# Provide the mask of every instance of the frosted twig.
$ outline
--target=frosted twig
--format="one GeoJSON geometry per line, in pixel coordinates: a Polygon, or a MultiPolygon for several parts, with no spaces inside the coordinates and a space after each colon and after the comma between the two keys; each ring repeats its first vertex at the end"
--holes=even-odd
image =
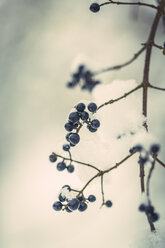
{"type": "Polygon", "coordinates": [[[159,90],[165,91],[165,88],[157,87],[150,84],[149,87],[154,89],[159,90]]]}

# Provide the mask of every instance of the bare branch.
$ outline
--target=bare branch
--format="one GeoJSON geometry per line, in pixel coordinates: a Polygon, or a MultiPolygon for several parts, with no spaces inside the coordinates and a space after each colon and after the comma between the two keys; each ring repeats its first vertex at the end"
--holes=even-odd
{"type": "Polygon", "coordinates": [[[140,2],[122,2],[109,0],[109,2],[106,2],[102,4],[99,5],[102,6],[110,4],[123,5],[134,5],[143,6],[150,7],[156,9],[158,9],[158,7],[154,5],[140,2]]]}
{"type": "Polygon", "coordinates": [[[106,72],[114,70],[118,70],[130,64],[136,60],[142,52],[146,49],[147,45],[145,44],[146,45],[142,48],[136,53],[134,55],[131,59],[126,62],[119,65],[114,66],[99,70],[100,71],[93,72],[93,75],[98,75],[103,73],[106,72]]]}
{"type": "Polygon", "coordinates": [[[142,163],[140,163],[140,176],[139,174],[140,178],[141,190],[142,193],[145,192],[144,179],[145,175],[144,168],[144,164],[142,163]]]}
{"type": "Polygon", "coordinates": [[[114,104],[113,103],[118,101],[122,99],[127,97],[127,96],[131,94],[142,87],[141,83],[140,85],[139,85],[133,89],[123,95],[118,98],[114,99],[115,100],[112,99],[100,105],[97,109],[97,111],[103,107],[110,104],[114,104]]]}
{"type": "Polygon", "coordinates": [[[100,206],[103,206],[105,202],[104,195],[103,182],[103,175],[101,175],[101,187],[102,201],[102,205],[100,206]]]}
{"type": "Polygon", "coordinates": [[[153,170],[154,170],[155,166],[155,160],[156,162],[155,158],[152,162],[151,167],[149,171],[148,178],[147,176],[146,189],[146,193],[148,200],[148,205],[151,205],[150,194],[150,182],[153,170]]]}
{"type": "Polygon", "coordinates": [[[165,88],[162,88],[154,86],[150,84],[149,87],[157,90],[165,91],[165,88]]]}
{"type": "Polygon", "coordinates": [[[159,159],[155,156],[153,154],[153,158],[161,165],[165,168],[165,163],[164,163],[159,159]]]}

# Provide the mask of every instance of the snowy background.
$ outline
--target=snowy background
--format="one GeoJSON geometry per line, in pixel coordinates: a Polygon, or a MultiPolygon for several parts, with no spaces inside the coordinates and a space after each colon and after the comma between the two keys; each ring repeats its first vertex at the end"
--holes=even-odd
{"type": "MultiPolygon", "coordinates": [[[[155,10],[146,8],[134,9],[123,6],[105,6],[98,14],[94,14],[89,11],[90,0],[79,1],[75,0],[66,1],[48,0],[0,0],[0,92],[1,140],[0,159],[1,163],[0,182],[1,203],[0,208],[1,227],[0,236],[0,247],[5,248],[40,248],[88,247],[93,246],[97,248],[103,247],[124,248],[141,248],[164,247],[165,226],[164,197],[165,183],[164,179],[165,173],[164,168],[157,164],[152,180],[151,193],[153,204],[161,217],[159,222],[155,224],[158,231],[155,235],[151,234],[145,216],[137,211],[138,205],[143,199],[140,194],[139,173],[136,156],[122,166],[105,177],[105,198],[113,201],[114,205],[111,209],[104,208],[100,210],[101,198],[99,180],[94,182],[86,191],[86,195],[93,193],[97,196],[97,202],[89,205],[88,210],[83,213],[76,212],[71,214],[55,212],[52,208],[52,203],[57,200],[57,196],[60,189],[64,184],[69,184],[76,188],[80,189],[91,175],[91,171],[77,165],[75,173],[70,175],[66,172],[60,173],[48,159],[49,154],[53,151],[61,152],[61,146],[64,142],[65,133],[64,126],[69,112],[76,103],[82,100],[93,100],[100,104],[131,89],[141,82],[144,59],[143,55],[131,65],[121,70],[103,74],[98,77],[106,84],[98,86],[91,96],[77,88],[73,90],[69,90],[64,86],[70,78],[70,73],[79,62],[83,62],[94,70],[121,63],[131,58],[134,53],[140,49],[142,43],[146,41],[155,10]]],[[[153,140],[161,144],[160,158],[165,162],[165,134],[164,130],[165,122],[164,111],[165,101],[164,92],[149,90],[149,97],[148,122],[151,136],[145,139],[139,125],[141,118],[141,91],[136,92],[127,99],[101,110],[98,116],[101,121],[101,127],[97,134],[92,134],[82,129],[81,142],[74,150],[73,155],[75,159],[93,163],[100,168],[108,168],[127,154],[130,146],[137,140],[143,138],[143,143],[147,144],[153,140]],[[128,135],[130,129],[139,134],[135,137],[128,135]],[[127,133],[121,140],[116,140],[116,135],[127,133]]],[[[150,80],[154,84],[164,87],[164,58],[161,51],[154,48],[150,80]]],[[[157,35],[156,42],[161,45],[164,41],[164,27],[160,25],[157,35]]]]}

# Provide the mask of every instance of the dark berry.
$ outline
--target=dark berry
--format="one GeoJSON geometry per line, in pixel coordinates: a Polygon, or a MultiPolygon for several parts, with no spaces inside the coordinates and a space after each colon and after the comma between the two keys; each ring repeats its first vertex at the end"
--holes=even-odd
{"type": "Polygon", "coordinates": [[[70,81],[72,82],[68,82],[67,85],[68,88],[72,88],[76,85],[74,81],[70,81]]]}
{"type": "Polygon", "coordinates": [[[97,3],[93,3],[90,5],[90,9],[89,7],[90,11],[91,11],[95,13],[99,11],[100,9],[100,5],[97,3]]]}
{"type": "Polygon", "coordinates": [[[67,188],[68,191],[71,191],[71,187],[69,185],[65,185],[61,188],[64,189],[62,188],[67,188]]]}
{"type": "Polygon", "coordinates": [[[73,130],[73,124],[69,122],[67,123],[66,123],[64,127],[65,127],[66,131],[70,132],[71,131],[73,130]]]}
{"type": "Polygon", "coordinates": [[[52,153],[49,157],[50,162],[52,162],[52,163],[57,161],[57,155],[56,157],[55,153],[52,153]]]}
{"type": "Polygon", "coordinates": [[[79,196],[78,199],[80,202],[84,201],[86,199],[82,196],[79,196]]]}
{"type": "Polygon", "coordinates": [[[71,112],[69,115],[69,120],[74,124],[78,122],[80,117],[79,118],[79,114],[76,112],[71,112]]]}
{"type": "Polygon", "coordinates": [[[89,116],[88,112],[84,111],[81,113],[81,117],[80,115],[81,120],[86,121],[89,117],[89,116]]]}
{"type": "Polygon", "coordinates": [[[73,126],[74,129],[77,129],[78,125],[78,123],[75,123],[73,126]]]}
{"type": "Polygon", "coordinates": [[[150,216],[150,220],[153,222],[155,222],[159,219],[159,215],[156,213],[152,213],[150,216]]]}
{"type": "Polygon", "coordinates": [[[73,212],[67,207],[64,209],[69,213],[73,212]]]}
{"type": "Polygon", "coordinates": [[[78,144],[80,140],[80,136],[76,133],[74,133],[70,135],[69,138],[70,142],[74,145],[78,144]]]}
{"type": "Polygon", "coordinates": [[[60,202],[64,202],[66,199],[66,197],[64,196],[62,196],[61,192],[58,197],[58,198],[60,202]]]}
{"type": "Polygon", "coordinates": [[[75,106],[75,107],[78,112],[83,112],[84,111],[86,106],[85,105],[84,103],[80,103],[75,106]]]}
{"type": "Polygon", "coordinates": [[[146,212],[152,214],[154,211],[154,207],[151,205],[146,207],[146,212]]]}
{"type": "Polygon", "coordinates": [[[92,202],[96,201],[96,197],[93,195],[89,195],[88,197],[88,201],[92,202]]]}
{"type": "Polygon", "coordinates": [[[93,119],[91,122],[92,129],[93,128],[95,128],[96,129],[100,127],[100,121],[96,119],[93,119]]]}
{"type": "Polygon", "coordinates": [[[98,130],[94,128],[90,125],[87,125],[88,130],[93,133],[94,132],[96,132],[98,130]]]}
{"type": "Polygon", "coordinates": [[[105,204],[109,209],[112,205],[112,202],[109,200],[108,199],[105,203],[105,204]]]}
{"type": "Polygon", "coordinates": [[[66,168],[66,164],[63,162],[59,162],[57,165],[57,169],[58,171],[62,171],[66,168]]]}
{"type": "Polygon", "coordinates": [[[136,151],[141,152],[143,149],[144,148],[140,145],[136,145],[134,148],[136,151]]]}
{"type": "Polygon", "coordinates": [[[56,201],[55,203],[54,201],[53,208],[55,211],[60,211],[62,208],[62,203],[60,201],[56,201]]]}
{"type": "Polygon", "coordinates": [[[75,145],[71,143],[70,142],[70,147],[74,147],[75,145]]]}
{"type": "Polygon", "coordinates": [[[69,142],[70,142],[69,137],[72,133],[68,133],[66,136],[66,140],[69,142]]]}
{"type": "Polygon", "coordinates": [[[85,202],[81,201],[83,202],[80,202],[80,204],[78,208],[79,211],[82,212],[86,210],[88,206],[85,202]]]}
{"type": "Polygon", "coordinates": [[[74,171],[74,166],[73,165],[69,165],[68,167],[67,165],[67,170],[70,174],[71,173],[74,171]]]}
{"type": "Polygon", "coordinates": [[[65,151],[69,151],[70,149],[70,145],[68,144],[64,144],[63,147],[64,152],[65,151]]]}
{"type": "Polygon", "coordinates": [[[94,112],[97,110],[97,105],[94,103],[92,102],[88,104],[88,110],[93,113],[94,112]]]}
{"type": "Polygon", "coordinates": [[[139,159],[138,163],[141,165],[146,165],[144,164],[148,161],[148,157],[146,156],[144,157],[140,156],[139,159]]]}
{"type": "Polygon", "coordinates": [[[141,204],[139,207],[139,211],[141,212],[145,212],[146,210],[146,205],[145,204],[141,204]]]}
{"type": "Polygon", "coordinates": [[[161,147],[157,144],[153,144],[152,146],[151,144],[150,151],[151,153],[156,154],[159,152],[160,148],[161,147]]]}
{"type": "Polygon", "coordinates": [[[68,202],[68,208],[71,210],[76,210],[79,206],[80,203],[78,199],[76,198],[74,198],[68,202]]]}

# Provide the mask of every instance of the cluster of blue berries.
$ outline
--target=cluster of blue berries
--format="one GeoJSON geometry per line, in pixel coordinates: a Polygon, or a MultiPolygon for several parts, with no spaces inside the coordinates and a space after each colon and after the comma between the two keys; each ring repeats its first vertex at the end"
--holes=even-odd
{"type": "MultiPolygon", "coordinates": [[[[94,202],[96,201],[96,197],[93,195],[89,195],[88,198],[85,198],[83,194],[82,194],[76,198],[68,199],[66,195],[65,197],[65,194],[60,193],[58,197],[59,201],[54,202],[53,205],[53,209],[56,211],[64,210],[69,213],[73,212],[73,211],[77,210],[81,212],[84,212],[88,207],[88,203],[90,202],[94,202]]],[[[70,186],[69,185],[65,185],[61,188],[64,189],[64,187],[67,191],[71,192],[72,190],[70,186]]]]}
{"type": "Polygon", "coordinates": [[[155,210],[153,206],[152,205],[148,205],[142,204],[139,206],[139,211],[142,212],[143,212],[147,213],[151,222],[156,222],[159,218],[159,214],[155,212],[155,210]]]}
{"type": "Polygon", "coordinates": [[[91,10],[89,11],[95,12],[93,13],[99,12],[100,8],[100,5],[97,3],[93,3],[91,4],[89,9],[91,10]]]}
{"type": "Polygon", "coordinates": [[[147,163],[149,160],[149,155],[152,155],[153,156],[158,154],[160,150],[160,145],[156,144],[152,144],[150,147],[149,152],[144,150],[144,149],[141,145],[137,145],[131,148],[129,151],[131,153],[136,152],[134,151],[140,152],[139,160],[138,162],[139,164],[143,164],[143,165],[147,163]],[[141,153],[144,152],[146,152],[143,155],[143,157],[141,153]]]}
{"type": "Polygon", "coordinates": [[[88,104],[87,108],[89,112],[88,112],[84,109],[86,109],[86,105],[84,103],[80,103],[75,106],[76,111],[69,114],[68,121],[64,126],[67,132],[66,139],[69,143],[64,145],[63,148],[64,151],[69,151],[70,147],[72,147],[78,144],[80,140],[80,137],[78,133],[80,129],[83,125],[85,122],[87,125],[87,127],[90,132],[96,132],[97,130],[100,126],[100,121],[97,119],[93,119],[91,120],[89,113],[90,112],[92,113],[96,112],[97,108],[97,105],[94,103],[92,102],[88,104]],[[72,131],[75,130],[75,132],[72,131]]]}
{"type": "MultiPolygon", "coordinates": [[[[72,164],[66,165],[65,161],[64,160],[60,162],[58,162],[56,166],[58,171],[64,171],[65,169],[70,173],[74,172],[74,168],[75,169],[73,165],[72,164]]],[[[57,161],[57,157],[55,153],[52,153],[49,157],[50,162],[54,163],[55,162],[57,161]]]]}
{"type": "Polygon", "coordinates": [[[78,70],[74,73],[72,75],[72,79],[71,81],[67,83],[67,87],[69,88],[73,88],[77,85],[79,85],[80,86],[82,90],[88,90],[90,93],[96,85],[100,84],[100,81],[96,80],[93,79],[93,75],[91,71],[87,69],[84,65],[80,65],[78,68],[78,70]]]}

